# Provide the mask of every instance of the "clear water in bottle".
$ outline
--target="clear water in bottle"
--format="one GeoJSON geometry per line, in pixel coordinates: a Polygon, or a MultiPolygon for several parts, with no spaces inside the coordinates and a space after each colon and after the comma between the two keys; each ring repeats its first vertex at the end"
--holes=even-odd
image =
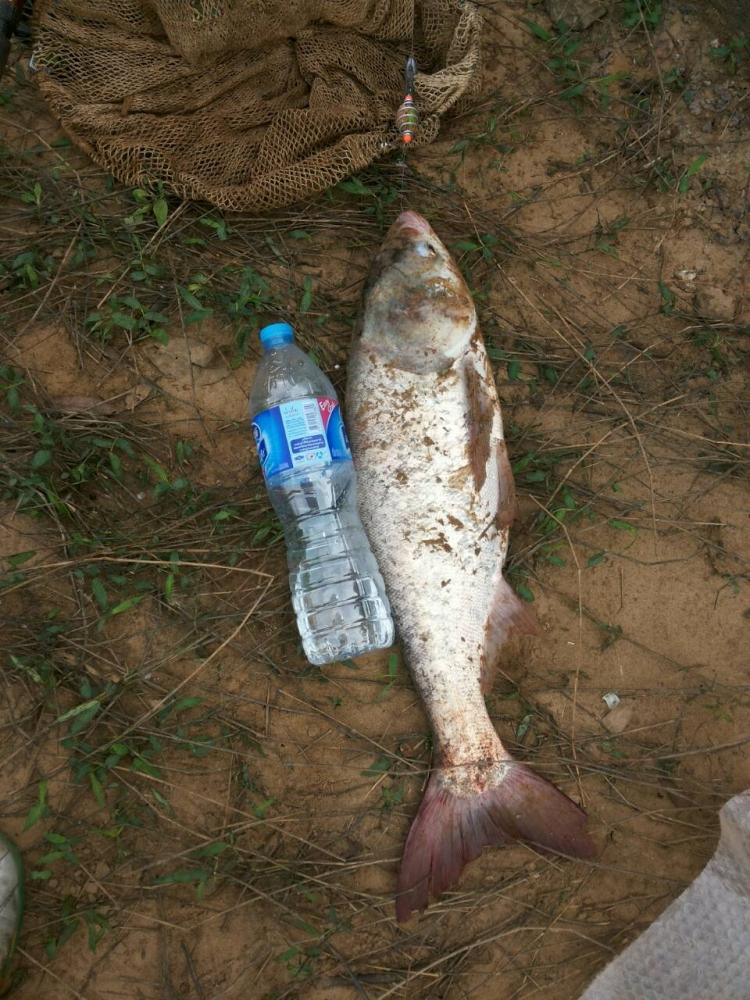
{"type": "Polygon", "coordinates": [[[270,499],[284,527],[292,600],[305,653],[310,663],[321,665],[389,646],[394,640],[394,627],[384,584],[358,514],[355,472],[336,392],[328,378],[297,345],[290,325],[277,322],[259,331],[264,352],[249,401],[253,434],[270,499]]]}

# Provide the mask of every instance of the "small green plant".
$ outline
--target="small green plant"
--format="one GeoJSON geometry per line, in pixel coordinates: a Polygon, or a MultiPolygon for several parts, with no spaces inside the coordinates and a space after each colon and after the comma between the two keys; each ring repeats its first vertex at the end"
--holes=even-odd
{"type": "Polygon", "coordinates": [[[629,29],[643,26],[649,31],[656,31],[663,21],[663,5],[662,0],[622,0],[622,18],[624,26],[629,29]]]}
{"type": "Polygon", "coordinates": [[[376,778],[388,772],[393,764],[391,758],[386,755],[379,755],[370,766],[360,773],[365,777],[376,778]]]}
{"type": "Polygon", "coordinates": [[[571,102],[583,95],[587,88],[589,82],[584,75],[584,71],[588,68],[589,62],[580,58],[577,54],[582,44],[582,37],[577,34],[563,21],[556,22],[551,32],[536,22],[526,19],[525,23],[529,31],[546,45],[548,50],[547,68],[563,88],[558,96],[562,99],[571,102]]]}
{"type": "Polygon", "coordinates": [[[608,755],[614,759],[620,759],[625,757],[625,753],[616,747],[615,739],[610,738],[602,740],[599,745],[608,755]]]}
{"type": "Polygon", "coordinates": [[[694,330],[691,335],[691,342],[708,355],[708,366],[705,370],[705,375],[714,382],[724,375],[731,369],[732,359],[726,334],[722,331],[708,328],[694,330]]]}
{"type": "Polygon", "coordinates": [[[729,708],[715,697],[707,701],[704,705],[705,709],[709,712],[716,721],[734,723],[734,718],[729,708]]]}
{"type": "Polygon", "coordinates": [[[512,469],[517,482],[532,494],[537,495],[549,494],[555,487],[557,480],[557,469],[560,464],[567,462],[577,457],[579,453],[577,449],[563,449],[551,451],[543,451],[532,449],[525,453],[513,463],[512,469]]]}
{"type": "Polygon", "coordinates": [[[686,193],[690,187],[691,179],[697,175],[702,168],[708,158],[708,154],[701,154],[690,163],[681,174],[677,185],[677,189],[680,194],[686,193]]]}
{"type": "Polygon", "coordinates": [[[735,75],[741,63],[747,60],[750,56],[750,40],[743,34],[732,37],[727,43],[710,48],[711,57],[722,63],[731,75],[735,75]]]}
{"type": "MultiPolygon", "coordinates": [[[[321,930],[305,918],[298,916],[292,919],[293,926],[306,935],[307,939],[293,944],[277,957],[277,961],[283,964],[293,979],[305,979],[311,976],[315,970],[315,962],[326,953],[329,940],[335,935],[352,929],[348,919],[340,915],[332,905],[326,911],[323,919],[323,929],[321,930]]],[[[302,889],[302,894],[309,903],[318,902],[318,894],[302,889]]]]}
{"type": "Polygon", "coordinates": [[[660,310],[661,313],[668,316],[674,314],[676,306],[676,298],[674,294],[662,280],[658,280],[658,287],[661,299],[660,310]]]}
{"type": "Polygon", "coordinates": [[[595,620],[594,623],[599,629],[602,634],[601,649],[605,650],[613,645],[623,637],[624,631],[621,625],[608,623],[603,621],[595,620]]]}
{"type": "Polygon", "coordinates": [[[32,205],[39,209],[41,208],[42,202],[43,192],[41,184],[38,181],[34,183],[33,187],[23,192],[20,197],[22,202],[26,204],[32,205]]]}
{"type": "Polygon", "coordinates": [[[620,531],[629,533],[633,535],[637,534],[638,530],[637,526],[629,522],[619,518],[610,518],[607,523],[611,527],[620,531]]]}
{"type": "Polygon", "coordinates": [[[489,293],[487,282],[483,280],[482,265],[497,264],[498,255],[512,252],[512,247],[510,243],[498,235],[487,232],[472,238],[456,241],[453,245],[454,252],[461,255],[458,259],[459,266],[464,276],[470,291],[476,303],[480,305],[487,300],[489,293]]]}
{"type": "Polygon", "coordinates": [[[611,105],[613,98],[611,91],[612,86],[628,79],[630,75],[624,71],[618,71],[601,77],[592,79],[591,82],[599,96],[599,100],[602,110],[606,111],[611,105]]]}
{"type": "Polygon", "coordinates": [[[37,824],[43,818],[48,814],[49,810],[47,802],[47,791],[48,785],[47,781],[41,781],[38,786],[37,793],[37,802],[32,806],[27,815],[24,825],[24,830],[29,829],[37,824]]]}
{"type": "Polygon", "coordinates": [[[381,700],[388,696],[395,684],[397,679],[399,663],[399,659],[397,653],[390,653],[388,661],[388,677],[387,682],[381,691],[378,696],[378,700],[381,700]]]}
{"type": "Polygon", "coordinates": [[[531,728],[534,717],[533,712],[526,712],[517,725],[515,736],[517,742],[522,743],[525,737],[531,728]]]}
{"type": "Polygon", "coordinates": [[[475,255],[479,255],[484,261],[490,262],[495,259],[495,250],[499,247],[503,249],[507,248],[501,239],[497,236],[491,233],[485,233],[473,239],[459,240],[452,245],[455,250],[467,255],[469,263],[476,259],[475,255]]]}
{"type": "Polygon", "coordinates": [[[355,176],[341,182],[334,188],[334,192],[343,192],[365,200],[364,214],[374,216],[380,225],[384,226],[392,211],[392,207],[400,194],[399,188],[375,170],[370,170],[364,174],[355,176]]]}
{"type": "Polygon", "coordinates": [[[246,357],[251,343],[257,332],[261,316],[279,310],[279,303],[275,300],[268,282],[251,266],[224,268],[223,276],[229,283],[229,290],[220,289],[216,293],[216,301],[226,314],[235,324],[235,357],[231,360],[232,367],[238,367],[246,357]]]}
{"type": "Polygon", "coordinates": [[[12,414],[18,413],[20,406],[20,389],[23,385],[25,381],[24,376],[12,366],[0,365],[0,393],[4,394],[6,403],[12,414]]]}
{"type": "Polygon", "coordinates": [[[142,460],[149,471],[154,482],[153,489],[154,498],[160,498],[167,494],[193,493],[192,485],[187,477],[183,475],[173,477],[166,467],[154,458],[144,454],[142,460]]]}
{"type": "MultiPolygon", "coordinates": [[[[503,155],[512,152],[516,146],[497,139],[498,116],[494,114],[489,117],[485,128],[480,132],[463,138],[454,143],[449,152],[460,155],[460,162],[463,162],[468,152],[476,148],[490,148],[503,155]]],[[[493,165],[497,168],[502,165],[498,161],[493,165]]]]}
{"type": "Polygon", "coordinates": [[[86,929],[88,948],[92,953],[96,952],[97,947],[103,936],[110,928],[110,923],[106,916],[97,909],[88,907],[82,909],[77,907],[77,902],[73,896],[68,895],[63,900],[61,916],[56,924],[61,930],[50,935],[45,942],[45,952],[50,960],[55,958],[59,951],[74,935],[81,925],[86,929]]]}
{"type": "Polygon", "coordinates": [[[11,288],[25,288],[33,290],[39,287],[41,283],[51,277],[55,264],[54,258],[50,255],[43,255],[38,249],[24,250],[6,262],[0,260],[0,278],[7,274],[11,279],[11,288]]]}
{"type": "Polygon", "coordinates": [[[528,603],[533,603],[536,597],[527,582],[528,576],[526,569],[518,566],[511,566],[507,571],[506,575],[514,590],[522,599],[528,603]]]}
{"type": "Polygon", "coordinates": [[[600,221],[595,228],[595,248],[601,252],[614,257],[618,256],[617,242],[620,233],[626,228],[630,221],[627,216],[621,216],[610,222],[606,222],[600,221]]]}
{"type": "MultiPolygon", "coordinates": [[[[10,400],[23,415],[26,438],[25,462],[17,461],[0,466],[0,496],[12,497],[21,507],[36,510],[41,503],[55,510],[59,516],[69,517],[71,510],[70,504],[74,495],[95,482],[99,485],[104,477],[120,479],[123,469],[123,457],[135,457],[131,443],[119,434],[120,428],[117,424],[102,424],[93,429],[90,423],[77,424],[42,413],[34,404],[22,404],[21,397],[14,394],[10,400]]],[[[14,380],[6,392],[6,400],[10,390],[18,391],[22,383],[14,380]]]]}
{"type": "Polygon", "coordinates": [[[123,220],[126,225],[136,225],[152,215],[161,228],[166,222],[169,214],[168,204],[163,190],[163,186],[159,183],[154,190],[148,190],[141,188],[135,188],[132,192],[132,197],[137,206],[134,211],[123,220]]]}
{"type": "Polygon", "coordinates": [[[389,785],[381,785],[381,807],[383,811],[387,812],[403,802],[405,791],[404,783],[397,783],[393,782],[389,785]]]}
{"type": "Polygon", "coordinates": [[[688,86],[686,77],[683,69],[679,67],[672,67],[663,74],[663,82],[665,87],[671,91],[678,93],[684,93],[688,86]]]}
{"type": "Polygon", "coordinates": [[[133,281],[139,283],[150,284],[163,278],[165,273],[163,266],[152,261],[140,257],[132,263],[129,272],[129,278],[133,281]]]}
{"type": "Polygon", "coordinates": [[[678,180],[674,172],[674,167],[671,158],[663,157],[659,157],[650,164],[648,179],[654,183],[658,190],[663,192],[674,190],[677,186],[678,180]]]}
{"type": "Polygon", "coordinates": [[[222,242],[226,241],[229,237],[231,231],[223,217],[216,217],[208,215],[203,217],[199,220],[200,224],[212,230],[218,240],[222,242]]]}
{"type": "Polygon", "coordinates": [[[558,567],[562,567],[566,565],[566,561],[559,553],[563,545],[562,541],[542,545],[538,553],[540,560],[550,565],[558,567]]]}
{"type": "Polygon", "coordinates": [[[313,973],[315,960],[321,956],[321,948],[317,945],[311,944],[303,946],[293,945],[278,956],[278,961],[284,964],[288,972],[293,979],[306,979],[313,973]]]}
{"type": "Polygon", "coordinates": [[[85,321],[93,336],[105,343],[109,341],[117,330],[125,331],[136,340],[146,337],[150,337],[160,343],[165,344],[169,342],[169,337],[165,329],[168,319],[164,314],[148,307],[140,301],[136,295],[127,295],[122,297],[112,296],[101,309],[89,313],[85,321]]]}
{"type": "Polygon", "coordinates": [[[303,279],[303,289],[301,298],[298,307],[298,312],[301,314],[308,312],[312,304],[313,296],[313,281],[311,275],[305,275],[303,279]]]}
{"type": "Polygon", "coordinates": [[[196,898],[199,900],[203,898],[207,884],[212,875],[211,869],[205,867],[195,868],[179,869],[166,874],[157,878],[154,883],[156,886],[175,885],[194,885],[196,888],[196,898]]]}
{"type": "Polygon", "coordinates": [[[183,321],[186,326],[201,322],[213,315],[213,307],[206,303],[211,294],[208,286],[210,281],[208,276],[202,273],[192,276],[186,286],[178,286],[179,296],[190,310],[183,315],[183,321]]]}
{"type": "MultiPolygon", "coordinates": [[[[81,838],[75,838],[71,839],[64,835],[54,832],[48,832],[43,836],[52,849],[38,859],[38,865],[48,865],[63,860],[73,865],[78,865],[78,860],[74,852],[74,848],[81,838]]],[[[36,870],[32,872],[31,877],[38,879],[46,879],[52,876],[51,870],[36,870]]]]}

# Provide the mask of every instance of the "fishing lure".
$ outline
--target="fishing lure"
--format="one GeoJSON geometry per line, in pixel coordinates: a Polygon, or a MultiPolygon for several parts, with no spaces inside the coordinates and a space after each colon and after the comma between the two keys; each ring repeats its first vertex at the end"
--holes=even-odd
{"type": "Polygon", "coordinates": [[[405,76],[405,96],[403,102],[396,112],[395,121],[404,145],[412,142],[420,118],[416,108],[413,94],[416,71],[416,61],[414,56],[409,56],[406,63],[405,76]]]}

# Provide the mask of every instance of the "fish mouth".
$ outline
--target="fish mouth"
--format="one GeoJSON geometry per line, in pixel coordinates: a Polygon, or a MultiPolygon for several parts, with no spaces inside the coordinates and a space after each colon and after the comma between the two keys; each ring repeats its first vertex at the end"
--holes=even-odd
{"type": "Polygon", "coordinates": [[[399,237],[423,237],[433,233],[432,228],[423,216],[416,212],[411,210],[406,210],[401,213],[392,225],[387,235],[386,240],[392,236],[399,237]]]}
{"type": "Polygon", "coordinates": [[[437,239],[430,225],[424,217],[412,210],[407,210],[400,213],[387,232],[380,249],[373,261],[365,287],[365,296],[369,293],[380,277],[392,267],[398,267],[399,263],[405,256],[410,257],[414,246],[426,240],[437,239]]]}

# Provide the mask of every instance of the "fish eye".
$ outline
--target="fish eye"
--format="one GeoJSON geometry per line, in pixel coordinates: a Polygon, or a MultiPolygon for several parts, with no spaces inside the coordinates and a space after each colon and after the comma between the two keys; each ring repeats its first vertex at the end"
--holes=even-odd
{"type": "Polygon", "coordinates": [[[416,244],[416,251],[420,256],[427,257],[435,256],[437,251],[433,245],[426,241],[421,241],[416,244]]]}

